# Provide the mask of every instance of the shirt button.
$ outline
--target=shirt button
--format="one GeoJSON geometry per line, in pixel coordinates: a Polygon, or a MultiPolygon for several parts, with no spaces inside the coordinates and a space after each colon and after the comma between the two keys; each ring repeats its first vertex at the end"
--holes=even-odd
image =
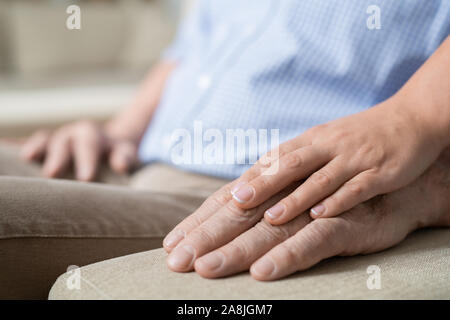
{"type": "Polygon", "coordinates": [[[197,87],[203,90],[204,90],[208,89],[211,85],[212,81],[211,77],[208,75],[202,75],[198,78],[197,83],[197,87]]]}

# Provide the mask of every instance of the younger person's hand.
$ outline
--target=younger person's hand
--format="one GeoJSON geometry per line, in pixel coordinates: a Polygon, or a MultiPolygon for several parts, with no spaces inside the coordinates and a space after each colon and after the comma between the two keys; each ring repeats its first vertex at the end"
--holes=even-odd
{"type": "Polygon", "coordinates": [[[421,175],[438,157],[445,146],[420,120],[410,115],[396,99],[391,99],[368,110],[315,127],[301,135],[281,145],[278,154],[272,152],[271,159],[266,156],[239,179],[239,186],[233,190],[233,197],[237,206],[246,209],[256,207],[295,181],[306,179],[296,190],[266,211],[265,217],[272,225],[284,224],[310,208],[310,214],[312,218],[336,216],[377,195],[391,192],[407,185],[421,175]]]}
{"type": "Polygon", "coordinates": [[[75,179],[82,181],[90,181],[94,179],[100,162],[106,154],[111,168],[118,173],[124,173],[130,169],[137,161],[137,144],[129,139],[123,138],[119,138],[111,134],[104,128],[92,122],[86,121],[81,121],[64,126],[60,128],[53,133],[46,131],[39,131],[30,137],[22,148],[22,158],[28,161],[38,160],[44,158],[43,171],[44,176],[51,178],[61,177],[68,170],[71,163],[74,163],[75,179]]]}
{"type": "Polygon", "coordinates": [[[255,207],[293,182],[307,178],[297,189],[266,212],[265,217],[271,224],[283,224],[311,207],[311,217],[333,217],[377,195],[394,191],[407,185],[421,175],[450,143],[450,83],[448,58],[450,54],[450,35],[436,51],[393,97],[376,106],[365,111],[312,128],[305,133],[281,145],[279,151],[269,157],[265,157],[238,179],[233,195],[237,206],[245,209],[255,207]],[[269,165],[269,172],[264,165],[269,165]]]}

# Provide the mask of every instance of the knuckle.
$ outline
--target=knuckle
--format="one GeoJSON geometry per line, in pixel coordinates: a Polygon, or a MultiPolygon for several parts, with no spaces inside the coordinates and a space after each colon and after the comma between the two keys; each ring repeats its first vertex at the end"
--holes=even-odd
{"type": "Polygon", "coordinates": [[[194,213],[195,214],[192,214],[178,225],[177,227],[178,229],[187,230],[193,230],[197,227],[201,225],[202,221],[203,222],[199,216],[194,213]]]}
{"type": "Polygon", "coordinates": [[[371,159],[372,162],[378,164],[383,163],[385,160],[387,155],[385,149],[375,144],[371,143],[364,143],[360,148],[358,153],[363,157],[371,159]]]}
{"type": "Polygon", "coordinates": [[[305,246],[312,246],[319,243],[328,242],[328,241],[331,237],[329,231],[327,226],[326,228],[326,223],[315,223],[315,222],[320,220],[317,220],[312,223],[310,228],[307,230],[309,231],[304,234],[305,239],[304,244],[305,242],[305,246]]]}
{"type": "Polygon", "coordinates": [[[285,142],[274,148],[265,153],[261,158],[265,158],[270,160],[272,161],[277,159],[280,157],[281,157],[287,153],[286,149],[287,145],[288,142],[285,142]]]}
{"type": "Polygon", "coordinates": [[[331,207],[335,209],[335,210],[339,210],[344,207],[344,204],[340,197],[336,195],[331,195],[326,199],[327,207],[331,207]]]}
{"type": "Polygon", "coordinates": [[[374,179],[376,177],[380,175],[381,170],[380,166],[375,166],[365,172],[367,177],[370,179],[374,179]]]}
{"type": "Polygon", "coordinates": [[[402,167],[400,163],[395,163],[388,166],[387,166],[382,170],[383,178],[384,181],[390,181],[388,182],[393,183],[398,180],[397,179],[399,172],[401,172],[401,169],[402,167]]]}
{"type": "Polygon", "coordinates": [[[225,207],[228,214],[228,215],[232,221],[241,222],[247,221],[251,218],[255,216],[256,209],[255,211],[255,209],[245,210],[247,209],[242,209],[236,206],[233,201],[230,201],[226,203],[225,207]]]}
{"type": "Polygon", "coordinates": [[[353,135],[355,135],[350,130],[342,128],[343,127],[341,127],[335,128],[335,131],[333,131],[333,142],[339,143],[339,142],[347,140],[347,139],[353,135]]]}
{"type": "Polygon", "coordinates": [[[349,183],[347,186],[348,191],[351,197],[358,197],[362,195],[365,189],[361,183],[349,183]]]}
{"type": "Polygon", "coordinates": [[[289,169],[293,169],[301,167],[304,165],[304,161],[303,159],[298,153],[294,152],[292,152],[285,154],[281,159],[281,164],[285,167],[289,169]]]}
{"type": "Polygon", "coordinates": [[[197,228],[195,229],[189,233],[187,237],[189,238],[190,242],[206,244],[208,244],[208,246],[215,247],[216,245],[216,238],[214,234],[210,229],[201,228],[197,228]]]}
{"type": "Polygon", "coordinates": [[[295,265],[299,263],[297,262],[304,260],[302,253],[303,252],[299,246],[296,242],[291,241],[289,242],[284,242],[280,245],[280,249],[282,253],[282,257],[284,261],[285,260],[288,265],[295,265]]]}
{"type": "Polygon", "coordinates": [[[374,146],[372,144],[364,143],[359,147],[358,152],[359,155],[365,157],[374,153],[374,146]]]}
{"type": "Polygon", "coordinates": [[[282,226],[273,226],[270,224],[264,219],[263,219],[254,227],[260,235],[264,237],[268,240],[283,240],[288,239],[291,235],[289,231],[286,227],[282,226]]]}
{"type": "Polygon", "coordinates": [[[311,230],[310,235],[313,241],[321,242],[326,244],[330,248],[337,254],[343,251],[347,246],[347,237],[350,233],[344,220],[337,218],[331,218],[329,219],[321,219],[314,221],[315,225],[311,230]]]}
{"type": "Polygon", "coordinates": [[[252,185],[256,192],[256,194],[261,193],[261,191],[263,191],[272,190],[275,186],[279,179],[274,179],[274,177],[272,176],[268,176],[262,175],[257,178],[256,178],[254,182],[251,182],[250,185],[252,185]]]}
{"type": "Polygon", "coordinates": [[[249,170],[246,175],[241,176],[244,180],[249,181],[256,177],[260,176],[265,170],[271,166],[271,162],[267,164],[258,162],[250,169],[249,170]]]}
{"type": "Polygon", "coordinates": [[[227,245],[226,250],[221,249],[223,254],[237,260],[238,261],[245,261],[249,260],[251,256],[250,247],[248,243],[245,239],[240,239],[239,242],[235,240],[231,242],[227,245]]]}
{"type": "Polygon", "coordinates": [[[230,191],[231,193],[231,189],[232,188],[229,187],[219,190],[215,193],[207,200],[215,202],[220,206],[223,206],[228,203],[231,199],[232,197],[230,191]]]}
{"type": "Polygon", "coordinates": [[[317,223],[315,227],[316,228],[311,229],[311,237],[312,237],[314,241],[331,242],[333,242],[333,238],[335,229],[335,225],[334,223],[330,223],[330,221],[322,221],[321,223],[317,223]]]}
{"type": "Polygon", "coordinates": [[[296,209],[300,207],[301,207],[302,203],[303,203],[301,195],[301,192],[295,191],[294,191],[282,201],[284,203],[286,210],[286,212],[291,212],[296,209]]]}
{"type": "MultiPolygon", "coordinates": [[[[271,165],[271,164],[274,160],[272,151],[269,151],[260,157],[256,163],[259,166],[263,167],[267,167],[271,165]]],[[[254,169],[253,170],[260,172],[260,168],[256,167],[258,166],[253,166],[250,170],[254,169]]]]}
{"type": "Polygon", "coordinates": [[[325,188],[331,185],[332,181],[331,175],[327,172],[325,170],[321,170],[316,172],[311,175],[311,181],[318,186],[322,188],[325,188]]]}

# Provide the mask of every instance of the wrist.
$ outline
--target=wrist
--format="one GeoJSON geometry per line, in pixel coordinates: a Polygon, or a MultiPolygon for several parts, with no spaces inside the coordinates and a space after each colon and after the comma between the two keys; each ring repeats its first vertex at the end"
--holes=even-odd
{"type": "Polygon", "coordinates": [[[394,106],[393,107],[394,112],[404,119],[408,123],[408,127],[414,130],[417,140],[422,142],[437,149],[438,154],[439,153],[450,145],[450,106],[446,106],[440,105],[429,100],[424,102],[422,99],[414,99],[414,95],[408,94],[402,90],[389,99],[394,106]]]}

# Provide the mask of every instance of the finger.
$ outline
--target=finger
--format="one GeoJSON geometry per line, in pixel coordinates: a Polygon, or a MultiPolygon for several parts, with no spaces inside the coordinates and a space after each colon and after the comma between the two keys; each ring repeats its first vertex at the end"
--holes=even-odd
{"type": "Polygon", "coordinates": [[[245,172],[237,179],[240,183],[233,189],[231,190],[232,196],[239,188],[255,178],[270,170],[279,158],[292,151],[298,144],[286,142],[271,150],[259,158],[257,162],[249,169],[245,172]]]}
{"type": "Polygon", "coordinates": [[[49,141],[50,137],[50,133],[45,130],[40,130],[32,135],[24,144],[21,150],[21,159],[28,161],[34,161],[39,159],[43,157],[45,153],[47,145],[49,141]]]}
{"type": "Polygon", "coordinates": [[[255,209],[247,210],[236,207],[231,200],[215,214],[211,216],[199,226],[186,235],[186,236],[173,250],[168,256],[167,263],[171,270],[179,272],[186,272],[192,270],[195,259],[210,251],[216,249],[230,241],[254,225],[262,218],[264,211],[255,209]]]}
{"type": "Polygon", "coordinates": [[[300,229],[307,225],[311,220],[309,216],[304,214],[284,225],[280,226],[272,226],[263,219],[259,223],[224,246],[203,256],[195,261],[195,271],[202,276],[208,278],[215,278],[235,274],[249,269],[251,264],[274,247],[286,240],[293,235],[300,229]]]}
{"type": "Polygon", "coordinates": [[[250,271],[251,275],[256,279],[265,281],[270,280],[275,280],[286,276],[298,271],[307,269],[324,259],[337,255],[344,251],[346,246],[352,241],[349,230],[349,226],[343,219],[337,218],[315,220],[299,231],[293,236],[271,250],[251,266],[250,271]]]}
{"type": "MultiPolygon", "coordinates": [[[[282,157],[288,153],[305,146],[309,145],[309,136],[305,135],[301,136],[291,140],[285,142],[276,147],[265,154],[248,170],[237,180],[243,183],[239,185],[239,187],[261,175],[270,175],[278,171],[277,165],[277,161],[282,157]]],[[[238,189],[236,188],[231,191],[233,195],[238,189]]]]}
{"type": "Polygon", "coordinates": [[[178,243],[178,244],[168,256],[167,263],[171,270],[179,272],[184,272],[192,270],[195,259],[226,244],[256,224],[263,216],[265,209],[279,199],[278,196],[264,204],[253,209],[247,210],[237,207],[233,201],[229,201],[216,212],[194,229],[187,234],[185,238],[178,243]]]}
{"type": "Polygon", "coordinates": [[[137,162],[137,148],[133,143],[124,141],[125,142],[119,142],[114,144],[110,153],[109,159],[110,167],[116,172],[122,174],[129,172],[132,168],[137,162]]]}
{"type": "Polygon", "coordinates": [[[259,175],[261,170],[261,166],[259,163],[248,170],[239,178],[226,185],[217,191],[207,199],[205,201],[194,213],[190,215],[180,223],[167,235],[163,241],[163,247],[169,254],[175,246],[177,246],[179,242],[185,238],[187,234],[199,226],[211,216],[228,203],[232,198],[233,192],[253,177],[259,175]]]}
{"type": "Polygon", "coordinates": [[[274,206],[267,210],[265,217],[269,223],[278,225],[285,223],[300,214],[307,210],[317,203],[337,190],[342,185],[356,174],[354,169],[349,166],[347,162],[335,157],[335,159],[313,174],[296,190],[274,206]]]}
{"type": "Polygon", "coordinates": [[[272,158],[273,160],[297,147],[300,142],[296,142],[294,143],[283,143],[274,151],[272,151],[262,157],[263,159],[249,169],[239,178],[221,188],[211,196],[192,214],[175,227],[165,238],[163,242],[163,247],[167,252],[171,252],[174,247],[191,231],[193,230],[214,214],[227,203],[231,200],[233,194],[238,188],[263,172],[272,158]]]}
{"type": "Polygon", "coordinates": [[[171,252],[173,248],[178,245],[179,242],[184,239],[187,234],[199,226],[211,216],[221,209],[223,207],[231,200],[231,195],[230,191],[238,181],[234,181],[221,188],[205,200],[199,208],[181,222],[167,235],[163,241],[163,247],[167,252],[171,252]]]}
{"type": "Polygon", "coordinates": [[[70,140],[69,131],[65,128],[56,132],[51,138],[47,147],[46,156],[43,166],[43,174],[47,177],[52,178],[59,177],[68,167],[70,163],[71,157],[70,140]]]}
{"type": "Polygon", "coordinates": [[[352,208],[357,205],[378,195],[378,189],[376,186],[374,174],[369,171],[364,171],[341,186],[337,191],[315,206],[311,209],[310,214],[313,219],[318,218],[332,217],[340,214],[352,208]]]}
{"type": "Polygon", "coordinates": [[[282,156],[272,165],[278,167],[271,176],[262,174],[252,180],[247,184],[240,187],[233,195],[236,205],[242,208],[252,208],[262,203],[273,195],[279,192],[293,182],[306,177],[329,161],[330,157],[327,153],[312,146],[308,146],[293,151],[282,156]]]}
{"type": "Polygon", "coordinates": [[[73,153],[75,168],[75,175],[77,180],[84,181],[91,181],[95,178],[102,150],[102,141],[94,125],[87,123],[85,124],[80,124],[74,129],[73,140],[73,153]]]}

